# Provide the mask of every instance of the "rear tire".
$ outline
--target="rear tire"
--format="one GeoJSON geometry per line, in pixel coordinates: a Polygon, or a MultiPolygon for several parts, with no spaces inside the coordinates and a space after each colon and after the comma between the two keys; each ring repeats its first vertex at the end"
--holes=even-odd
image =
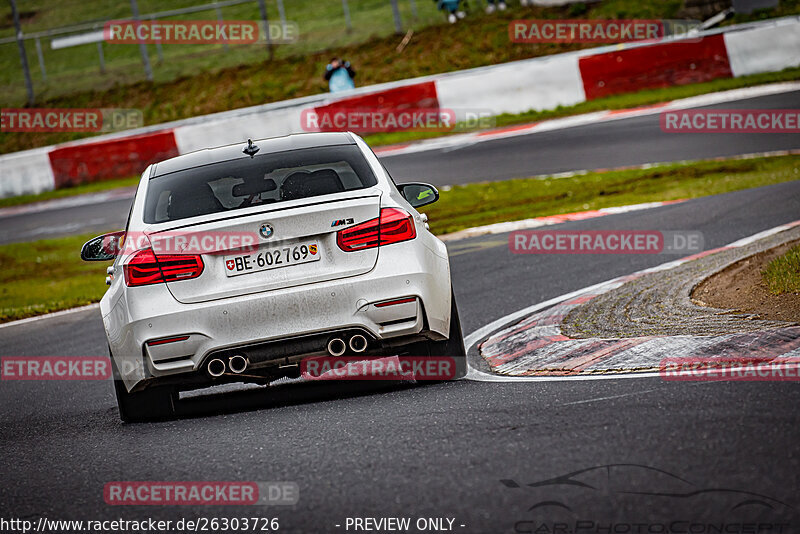
{"type": "Polygon", "coordinates": [[[133,393],[128,392],[121,378],[114,359],[109,350],[112,367],[114,382],[114,386],[120,417],[123,422],[143,422],[153,420],[169,418],[175,415],[174,403],[176,395],[174,388],[162,387],[154,387],[133,393]]]}
{"type": "Polygon", "coordinates": [[[456,301],[454,293],[451,293],[451,307],[450,326],[447,340],[443,341],[431,341],[427,342],[428,352],[430,356],[446,357],[452,358],[455,362],[455,375],[452,379],[463,378],[467,373],[466,353],[456,301]]]}

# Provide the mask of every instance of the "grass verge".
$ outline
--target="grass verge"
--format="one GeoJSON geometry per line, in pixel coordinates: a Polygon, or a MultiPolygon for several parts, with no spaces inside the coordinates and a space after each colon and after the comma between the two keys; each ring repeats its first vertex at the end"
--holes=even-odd
{"type": "Polygon", "coordinates": [[[60,198],[99,192],[119,188],[136,186],[141,178],[137,176],[130,177],[78,185],[73,187],[35,194],[4,198],[0,199],[0,208],[50,200],[60,198]]]}
{"type": "Polygon", "coordinates": [[[80,258],[80,249],[84,242],[95,234],[75,236],[0,246],[0,323],[88,304],[99,301],[106,289],[104,282],[106,264],[83,262],[80,258]]]}
{"type": "MultiPolygon", "coordinates": [[[[322,75],[330,56],[338,55],[351,61],[357,71],[356,85],[362,86],[548,55],[596,46],[585,43],[509,43],[508,24],[515,19],[604,19],[611,18],[670,19],[696,16],[682,10],[682,0],[615,0],[567,6],[519,7],[515,2],[505,11],[487,15],[477,8],[457,24],[447,24],[442,14],[434,11],[435,3],[418,1],[420,17],[413,25],[415,33],[405,48],[397,49],[403,36],[392,33],[391,17],[385,0],[364,0],[358,10],[353,6],[354,25],[359,28],[351,38],[342,26],[337,2],[320,3],[303,0],[291,4],[289,18],[303,22],[301,43],[289,45],[272,61],[266,60],[263,46],[245,50],[232,47],[229,59],[219,48],[190,55],[185,63],[169,59],[154,64],[155,82],[143,82],[137,48],[127,45],[120,70],[101,76],[81,70],[77,65],[64,65],[66,78],[55,77],[57,61],[46,59],[52,74],[43,91],[37,86],[36,107],[133,108],[141,110],[147,125],[326,92],[327,87],[322,75]]],[[[77,133],[22,133],[0,132],[0,154],[77,139],[86,135],[77,133]]],[[[738,16],[735,22],[800,13],[800,0],[783,0],[779,8],[759,12],[748,17],[738,16]]],[[[16,107],[24,101],[23,83],[19,77],[10,85],[1,85],[5,90],[4,107],[16,107]]],[[[0,57],[0,71],[19,72],[19,59],[13,46],[6,46],[7,50],[0,57]]],[[[79,54],[96,59],[96,48],[90,44],[79,54]]],[[[80,53],[76,47],[57,52],[72,58],[80,53]]],[[[34,53],[30,63],[35,70],[37,61],[34,53]]],[[[251,18],[257,15],[241,13],[239,18],[251,18]]],[[[42,9],[42,17],[55,8],[42,9]]],[[[127,10],[121,3],[116,9],[127,10]]]]}
{"type": "Polygon", "coordinates": [[[781,256],[772,260],[762,272],[762,277],[770,292],[777,296],[786,293],[800,293],[800,246],[795,246],[781,256]]]}
{"type": "MultiPolygon", "coordinates": [[[[442,191],[440,201],[424,209],[430,218],[431,229],[438,235],[474,226],[511,220],[651,201],[699,197],[800,179],[800,156],[779,157],[669,165],[649,169],[594,173],[562,179],[523,179],[458,186],[442,191]]],[[[80,261],[79,252],[81,245],[96,234],[85,235],[0,246],[0,323],[99,301],[105,291],[104,276],[105,263],[88,263],[80,261]]]]}
{"type": "Polygon", "coordinates": [[[705,196],[800,179],[800,156],[782,156],[741,160],[711,161],[664,165],[652,168],[604,172],[593,172],[568,178],[522,179],[455,186],[442,192],[440,201],[422,210],[428,214],[432,231],[437,234],[443,234],[481,225],[555,214],[589,210],[654,201],[665,201],[705,196]]]}

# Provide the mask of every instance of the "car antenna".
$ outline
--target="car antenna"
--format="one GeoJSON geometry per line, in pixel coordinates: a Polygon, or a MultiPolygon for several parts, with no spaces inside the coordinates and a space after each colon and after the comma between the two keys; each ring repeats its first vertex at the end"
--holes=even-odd
{"type": "Polygon", "coordinates": [[[260,149],[258,146],[253,144],[252,139],[248,139],[247,146],[243,149],[243,153],[249,155],[252,159],[254,156],[260,149]]]}

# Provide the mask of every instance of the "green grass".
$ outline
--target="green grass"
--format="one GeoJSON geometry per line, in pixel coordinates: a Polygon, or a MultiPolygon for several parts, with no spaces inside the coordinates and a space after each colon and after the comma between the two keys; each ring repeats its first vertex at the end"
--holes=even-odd
{"type": "Polygon", "coordinates": [[[644,170],[639,169],[586,174],[568,178],[522,179],[455,186],[441,193],[440,202],[421,209],[428,214],[431,230],[437,234],[444,234],[475,226],[555,214],[589,210],[654,201],[665,201],[698,197],[800,179],[800,155],[741,160],[713,161],[666,165],[644,170]]]}
{"type": "Polygon", "coordinates": [[[0,247],[0,321],[8,321],[97,302],[105,292],[105,263],[90,263],[81,261],[79,253],[84,242],[95,235],[85,235],[37,241],[32,243],[8,244],[0,247]]]}
{"type": "MultiPolygon", "coordinates": [[[[780,157],[670,165],[650,169],[587,174],[572,178],[550,179],[524,179],[459,186],[442,191],[439,202],[423,209],[429,216],[431,229],[439,235],[468,227],[511,220],[651,201],[691,198],[800,179],[800,156],[780,157]]],[[[96,234],[77,236],[0,246],[0,322],[8,321],[99,301],[106,289],[104,282],[106,262],[88,263],[80,261],[79,250],[83,243],[96,234]]],[[[793,260],[796,282],[798,259],[796,255],[793,260]]]]}
{"type": "Polygon", "coordinates": [[[73,187],[35,194],[4,198],[0,199],[0,208],[37,202],[103,191],[124,187],[131,187],[136,186],[139,182],[140,176],[131,177],[104,181],[78,185],[73,187]]]}
{"type": "MultiPolygon", "coordinates": [[[[287,19],[298,22],[301,34],[297,44],[275,47],[275,58],[307,55],[324,50],[334,50],[392,35],[395,30],[389,0],[349,0],[353,30],[346,29],[340,0],[283,0],[287,19]]],[[[48,79],[43,80],[34,43],[28,41],[26,52],[38,94],[46,97],[127,84],[141,80],[143,73],[138,46],[105,44],[104,51],[108,72],[100,74],[96,43],[54,51],[45,37],[42,48],[48,79]]],[[[148,45],[156,82],[166,82],[207,69],[222,69],[263,61],[267,55],[264,47],[252,45],[226,48],[221,45],[167,45],[162,46],[163,61],[159,59],[155,45],[148,45]]],[[[28,34],[86,22],[129,18],[131,14],[129,2],[113,0],[28,0],[18,3],[23,31],[28,34]]],[[[518,18],[676,18],[697,16],[682,8],[683,0],[606,0],[597,4],[578,4],[560,8],[522,9],[512,0],[510,10],[518,18]]],[[[11,101],[24,101],[24,87],[16,43],[0,45],[0,86],[11,101]]],[[[416,31],[431,26],[447,27],[444,17],[430,0],[416,0],[417,18],[413,18],[410,0],[398,0],[404,29],[412,28],[416,31]]],[[[782,0],[780,7],[737,16],[727,24],[800,13],[800,0],[782,0]]],[[[208,0],[138,0],[140,13],[145,14],[208,3],[208,0]]],[[[221,8],[221,13],[226,20],[260,20],[258,5],[254,0],[249,3],[221,8]]],[[[0,4],[0,38],[14,35],[9,3],[0,4]]],[[[492,20],[482,12],[483,1],[474,0],[467,25],[492,20]]],[[[170,18],[175,19],[214,19],[216,14],[213,10],[170,18]]],[[[276,0],[266,0],[267,11],[270,21],[280,20],[276,0]]],[[[488,22],[486,31],[495,31],[494,25],[488,22]]]]}
{"type": "Polygon", "coordinates": [[[762,277],[770,292],[776,295],[787,293],[800,293],[800,245],[792,248],[783,255],[771,261],[762,272],[762,277]]]}
{"type": "MultiPolygon", "coordinates": [[[[345,25],[341,0],[283,0],[287,19],[298,23],[300,31],[299,41],[290,45],[276,45],[273,49],[275,59],[297,56],[361,43],[377,37],[385,37],[395,32],[389,0],[349,0],[353,30],[348,32],[345,25]]],[[[26,52],[37,94],[46,97],[133,83],[145,78],[138,45],[103,44],[107,73],[100,73],[97,44],[90,44],[53,51],[47,38],[41,43],[48,80],[42,80],[36,49],[33,41],[26,42],[26,52]]],[[[156,45],[147,46],[156,82],[166,82],[207,70],[216,70],[264,61],[268,56],[265,45],[248,45],[225,47],[221,44],[203,45],[163,44],[162,48],[163,60],[159,59],[156,45]]],[[[19,4],[23,32],[29,33],[91,21],[131,18],[130,2],[110,0],[28,0],[19,4]]],[[[23,102],[25,94],[17,44],[0,45],[0,86],[11,101],[23,102]]],[[[433,2],[417,0],[418,19],[413,19],[409,2],[400,0],[401,20],[416,29],[443,22],[433,2]]],[[[210,3],[210,0],[138,0],[139,12],[145,14],[210,3]]],[[[261,20],[258,3],[253,2],[221,8],[225,20],[261,20]]],[[[0,9],[0,37],[13,36],[9,3],[4,3],[0,9]]],[[[215,19],[216,13],[212,10],[168,18],[168,20],[215,19]]],[[[276,0],[266,0],[269,21],[280,20],[276,0]]]]}
{"type": "MultiPolygon", "coordinates": [[[[510,21],[521,18],[682,18],[681,0],[608,0],[583,6],[521,8],[514,1],[507,11],[486,16],[473,1],[473,12],[457,24],[447,25],[431,0],[416,0],[419,18],[412,21],[409,0],[399,0],[404,22],[416,32],[405,50],[395,51],[401,37],[394,34],[389,0],[349,0],[354,30],[348,33],[344,27],[339,0],[285,0],[287,18],[299,22],[301,37],[300,43],[277,47],[274,61],[267,60],[265,48],[255,45],[232,47],[228,52],[220,45],[164,45],[165,60],[159,63],[151,44],[155,82],[144,81],[136,45],[104,45],[109,73],[98,73],[95,44],[54,51],[44,44],[45,63],[48,68],[48,82],[41,82],[34,46],[29,46],[28,55],[33,75],[38,107],[64,107],[133,108],[141,110],[147,125],[325,92],[327,88],[321,74],[331,54],[349,58],[358,71],[356,83],[361,86],[524,59],[595,46],[584,44],[509,44],[507,29],[510,21]]],[[[29,0],[22,5],[24,31],[35,31],[85,20],[128,16],[129,3],[110,0],[67,0],[60,2],[29,0]]],[[[2,107],[17,107],[25,101],[18,52],[14,44],[0,45],[0,83],[2,107]]],[[[0,133],[0,154],[72,140],[86,135],[75,133],[0,133]]],[[[195,4],[201,0],[139,0],[142,13],[195,4]]],[[[750,18],[800,13],[800,0],[782,0],[780,9],[754,13],[750,18]]],[[[255,4],[222,9],[226,19],[258,18],[255,4]]],[[[12,35],[8,5],[0,3],[0,36],[12,35]]],[[[277,20],[276,1],[267,0],[271,20],[277,20]]],[[[213,13],[199,13],[191,18],[210,17],[213,13]]],[[[748,18],[739,15],[739,23],[748,18]]]]}

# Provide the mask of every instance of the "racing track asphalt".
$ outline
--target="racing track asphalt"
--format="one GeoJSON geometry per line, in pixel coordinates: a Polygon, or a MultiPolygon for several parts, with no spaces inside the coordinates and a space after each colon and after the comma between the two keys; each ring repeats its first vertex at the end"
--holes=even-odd
{"type": "MultiPolygon", "coordinates": [[[[651,163],[701,159],[800,148],[800,136],[789,134],[668,134],[660,131],[659,115],[655,114],[488,141],[472,145],[385,157],[381,159],[396,181],[426,181],[438,186],[556,173],[576,170],[610,168],[651,163]]],[[[72,234],[109,231],[123,227],[129,210],[130,200],[124,198],[93,205],[76,206],[11,216],[0,216],[0,244],[33,240],[72,234]]],[[[800,102],[800,90],[715,105],[708,108],[767,109],[794,109],[800,102]]]]}
{"type": "MultiPolygon", "coordinates": [[[[715,521],[733,521],[743,513],[701,491],[713,487],[716,495],[731,496],[723,489],[748,490],[785,504],[746,513],[770,521],[774,512],[792,516],[781,532],[800,532],[800,475],[797,415],[800,393],[795,382],[664,382],[657,377],[598,380],[500,383],[464,381],[416,386],[384,387],[369,383],[284,386],[195,398],[186,408],[192,416],[161,423],[123,425],[118,421],[111,385],[106,382],[0,382],[2,460],[0,471],[0,517],[83,519],[278,516],[283,532],[345,532],[344,519],[355,516],[456,517],[455,532],[526,532],[533,497],[530,488],[510,489],[499,481],[508,478],[524,484],[599,465],[636,464],[625,483],[639,492],[663,492],[662,481],[645,467],[667,471],[694,484],[692,498],[649,497],[643,506],[597,491],[570,503],[577,517],[592,521],[608,520],[591,507],[612,510],[618,522],[637,514],[692,521],[693,514],[712,514],[715,521]],[[103,502],[103,484],[117,480],[220,480],[297,481],[301,499],[294,508],[110,507],[103,502]]],[[[675,259],[657,255],[524,256],[509,253],[504,234],[450,243],[453,278],[465,334],[518,309],[602,281],[675,259]]],[[[706,248],[712,248],[800,218],[800,180],[641,211],[564,224],[561,228],[693,230],[704,232],[706,248]]],[[[0,355],[102,355],[106,348],[97,309],[0,329],[0,355]]],[[[565,500],[572,487],[548,488],[548,500],[565,500]]]]}

